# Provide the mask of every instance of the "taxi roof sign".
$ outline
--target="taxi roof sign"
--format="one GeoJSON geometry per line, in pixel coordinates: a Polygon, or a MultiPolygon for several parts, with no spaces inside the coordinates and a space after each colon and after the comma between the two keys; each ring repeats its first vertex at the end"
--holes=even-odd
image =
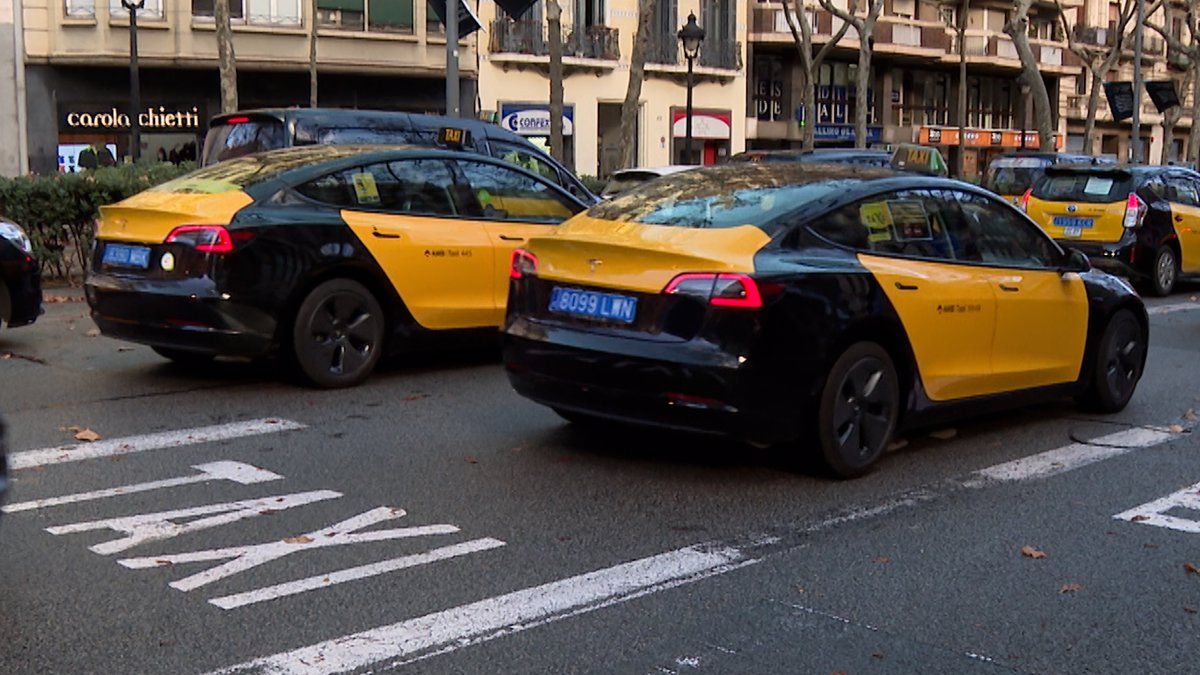
{"type": "Polygon", "coordinates": [[[948,173],[947,166],[939,150],[931,146],[905,143],[899,145],[895,151],[891,160],[891,167],[897,170],[913,172],[936,176],[946,177],[948,173]]]}
{"type": "Polygon", "coordinates": [[[457,149],[471,144],[471,138],[470,131],[459,127],[442,127],[438,130],[437,141],[440,145],[457,149]]]}

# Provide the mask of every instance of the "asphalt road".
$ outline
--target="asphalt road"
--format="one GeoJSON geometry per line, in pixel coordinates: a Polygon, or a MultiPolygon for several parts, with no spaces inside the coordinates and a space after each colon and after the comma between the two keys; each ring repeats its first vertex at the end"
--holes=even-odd
{"type": "Polygon", "coordinates": [[[1110,418],[1082,415],[1067,402],[998,414],[910,437],[869,476],[852,482],[833,482],[781,453],[677,435],[581,432],[510,391],[493,350],[415,358],[392,365],[357,390],[326,392],[296,387],[266,365],[221,363],[199,372],[178,369],[147,350],[94,336],[82,302],[54,303],[34,327],[0,332],[0,407],[9,422],[14,480],[0,524],[0,673],[197,673],[228,669],[252,672],[612,672],[623,673],[1200,672],[1200,446],[1191,434],[1200,400],[1200,301],[1186,293],[1155,302],[1147,372],[1129,409],[1110,418]],[[95,430],[101,440],[79,444],[72,428],[95,430]]]}

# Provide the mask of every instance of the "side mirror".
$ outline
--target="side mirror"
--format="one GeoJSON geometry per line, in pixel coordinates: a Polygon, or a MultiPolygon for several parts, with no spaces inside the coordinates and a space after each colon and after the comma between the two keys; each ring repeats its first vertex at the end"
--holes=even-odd
{"type": "Polygon", "coordinates": [[[1091,270],[1092,266],[1088,257],[1080,251],[1072,248],[1067,250],[1067,254],[1062,264],[1059,269],[1060,273],[1084,273],[1091,270]]]}

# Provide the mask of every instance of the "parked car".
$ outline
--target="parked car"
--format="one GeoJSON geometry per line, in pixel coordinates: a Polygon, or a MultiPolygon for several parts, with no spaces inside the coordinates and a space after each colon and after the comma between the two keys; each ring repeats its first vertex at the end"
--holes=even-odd
{"type": "Polygon", "coordinates": [[[1129,402],[1143,370],[1149,322],[1141,300],[1126,282],[1091,268],[1085,255],[1062,249],[1020,211],[979,187],[956,181],[874,169],[795,164],[728,165],[668,176],[598,205],[560,226],[553,237],[536,237],[513,253],[504,356],[507,373],[517,392],[573,421],[602,427],[633,423],[735,436],[758,444],[808,440],[836,475],[859,476],[876,462],[897,431],[976,411],[1071,394],[1092,410],[1115,413],[1129,402]]]}
{"type": "Polygon", "coordinates": [[[42,314],[42,295],[39,266],[33,255],[32,243],[22,228],[13,222],[0,219],[0,324],[9,327],[17,327],[33,323],[42,314]]]}
{"type": "Polygon", "coordinates": [[[662,167],[624,169],[615,171],[601,193],[601,199],[608,199],[650,180],[682,171],[698,168],[693,165],[671,165],[662,167]]]}
{"type": "Polygon", "coordinates": [[[1023,197],[1022,206],[1043,229],[1062,244],[1075,247],[1087,254],[1095,265],[1142,283],[1150,293],[1161,296],[1171,293],[1178,278],[1200,276],[1200,173],[1179,166],[1056,165],[1045,168],[1045,173],[1023,197]]]}
{"type": "Polygon", "coordinates": [[[468,151],[499,158],[522,166],[559,185],[587,204],[599,201],[572,172],[523,137],[496,125],[479,120],[401,112],[315,108],[287,108],[240,111],[216,116],[210,122],[201,159],[201,166],[248,154],[287,147],[320,144],[420,145],[468,151]]]}
{"type": "Polygon", "coordinates": [[[101,210],[92,269],[85,286],[93,318],[104,335],[149,345],[168,359],[195,363],[221,356],[283,355],[307,381],[322,387],[353,386],[368,377],[383,351],[447,344],[470,332],[494,332],[503,323],[510,251],[532,236],[552,233],[558,223],[585,209],[585,204],[550,180],[505,161],[474,153],[429,148],[319,145],[249,155],[213,164],[101,210]]]}
{"type": "Polygon", "coordinates": [[[983,186],[1014,204],[1018,204],[1025,193],[1044,175],[1046,167],[1062,164],[1112,164],[1116,162],[1110,158],[1096,157],[1086,155],[1050,152],[1021,151],[1003,155],[992,160],[988,165],[983,186]]]}

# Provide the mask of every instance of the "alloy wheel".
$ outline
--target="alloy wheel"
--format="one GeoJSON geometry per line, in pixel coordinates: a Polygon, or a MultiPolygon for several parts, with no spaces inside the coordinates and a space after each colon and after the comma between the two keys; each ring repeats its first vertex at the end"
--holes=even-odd
{"type": "Polygon", "coordinates": [[[377,345],[380,319],[363,297],[348,291],[339,291],[329,295],[309,317],[308,331],[318,357],[318,363],[327,367],[330,374],[338,376],[354,374],[369,364],[377,345]]]}
{"type": "Polygon", "coordinates": [[[887,442],[896,412],[897,402],[892,395],[895,390],[885,379],[890,376],[877,358],[867,357],[856,362],[846,373],[839,387],[832,416],[833,438],[838,445],[842,456],[850,460],[861,460],[877,452],[887,442]]]}

